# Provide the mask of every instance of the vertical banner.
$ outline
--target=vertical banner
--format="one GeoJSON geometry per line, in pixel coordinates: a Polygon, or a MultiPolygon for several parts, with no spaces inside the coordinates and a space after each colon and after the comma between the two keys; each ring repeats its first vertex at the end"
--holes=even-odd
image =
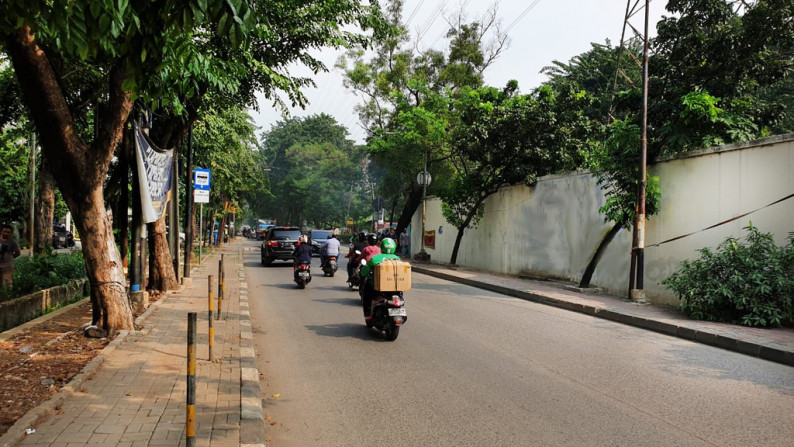
{"type": "Polygon", "coordinates": [[[141,192],[142,212],[143,222],[148,223],[153,222],[164,216],[166,211],[166,205],[170,199],[171,190],[173,149],[165,150],[156,147],[139,128],[135,125],[135,134],[136,158],[138,171],[139,187],[141,192]]]}

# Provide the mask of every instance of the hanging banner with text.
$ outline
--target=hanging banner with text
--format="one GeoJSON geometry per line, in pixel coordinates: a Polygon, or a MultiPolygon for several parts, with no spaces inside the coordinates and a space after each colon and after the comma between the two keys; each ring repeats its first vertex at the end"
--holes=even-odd
{"type": "Polygon", "coordinates": [[[171,195],[172,172],[173,166],[173,149],[165,150],[156,147],[139,128],[135,125],[135,143],[139,185],[141,194],[142,212],[143,222],[148,223],[154,222],[165,215],[166,205],[170,199],[171,195]]]}

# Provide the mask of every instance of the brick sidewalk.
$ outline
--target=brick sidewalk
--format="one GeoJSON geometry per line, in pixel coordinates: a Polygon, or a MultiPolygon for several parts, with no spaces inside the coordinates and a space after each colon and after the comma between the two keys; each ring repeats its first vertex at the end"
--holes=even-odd
{"type": "Polygon", "coordinates": [[[248,419],[241,424],[242,404],[259,397],[258,376],[249,342],[245,342],[241,359],[241,339],[251,340],[245,279],[240,250],[235,243],[223,248],[226,290],[220,319],[213,322],[215,330],[214,361],[208,360],[207,276],[213,275],[213,293],[216,299],[214,307],[217,316],[217,282],[219,253],[204,259],[203,266],[194,268],[191,274],[192,284],[182,290],[168,295],[142,317],[143,330],[132,333],[115,345],[115,349],[104,356],[104,361],[80,387],[66,397],[59,409],[39,423],[34,434],[29,435],[18,445],[27,446],[169,446],[185,445],[187,350],[187,312],[197,312],[196,423],[196,445],[217,447],[247,445],[264,445],[264,432],[260,407],[246,408],[248,419]]]}
{"type": "Polygon", "coordinates": [[[640,305],[619,297],[605,294],[582,293],[564,288],[565,284],[552,281],[539,281],[438,264],[414,263],[414,271],[499,293],[590,315],[734,351],[780,363],[794,366],[794,330],[787,328],[764,329],[723,323],[693,320],[677,309],[647,304],[640,305]]]}

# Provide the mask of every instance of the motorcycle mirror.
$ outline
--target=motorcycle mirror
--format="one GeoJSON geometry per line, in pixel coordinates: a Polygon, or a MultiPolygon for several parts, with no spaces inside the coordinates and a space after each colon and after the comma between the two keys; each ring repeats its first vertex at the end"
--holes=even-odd
{"type": "Polygon", "coordinates": [[[359,250],[357,250],[354,252],[358,255],[362,254],[361,253],[359,250]]]}
{"type": "Polygon", "coordinates": [[[363,259],[361,261],[361,265],[363,266],[367,264],[367,261],[363,259]]]}

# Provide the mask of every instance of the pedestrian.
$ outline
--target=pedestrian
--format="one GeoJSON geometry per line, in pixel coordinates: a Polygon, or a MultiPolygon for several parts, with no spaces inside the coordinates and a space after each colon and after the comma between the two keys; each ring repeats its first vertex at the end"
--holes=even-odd
{"type": "Polygon", "coordinates": [[[404,229],[400,235],[399,239],[401,250],[401,254],[404,256],[410,257],[410,251],[411,239],[408,230],[404,229]]]}
{"type": "Polygon", "coordinates": [[[0,227],[0,286],[9,287],[13,286],[14,263],[14,259],[22,254],[18,244],[12,237],[12,226],[3,223],[0,227]]]}

